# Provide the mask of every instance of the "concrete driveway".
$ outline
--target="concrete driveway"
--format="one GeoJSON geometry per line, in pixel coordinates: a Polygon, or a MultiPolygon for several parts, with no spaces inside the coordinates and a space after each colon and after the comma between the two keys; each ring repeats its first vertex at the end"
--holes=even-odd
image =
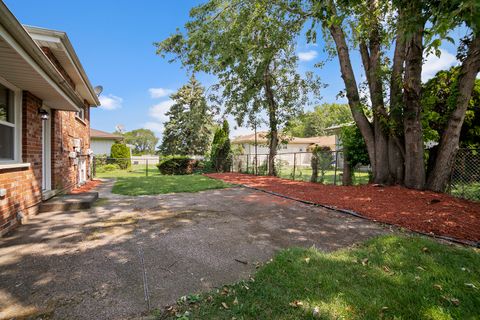
{"type": "Polygon", "coordinates": [[[139,319],[150,310],[174,303],[180,296],[210,289],[245,278],[254,273],[256,263],[270,259],[277,250],[291,246],[314,247],[327,251],[341,248],[390,231],[375,223],[244,188],[233,188],[192,193],[131,197],[110,194],[112,182],[107,182],[98,190],[101,198],[93,209],[86,211],[42,213],[10,235],[0,240],[0,319],[20,318],[47,319],[139,319]]]}

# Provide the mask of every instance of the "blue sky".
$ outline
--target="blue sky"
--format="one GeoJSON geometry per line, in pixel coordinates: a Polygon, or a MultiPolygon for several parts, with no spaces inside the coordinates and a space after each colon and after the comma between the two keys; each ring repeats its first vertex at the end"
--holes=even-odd
{"type": "MultiPolygon", "coordinates": [[[[84,0],[80,1],[50,0],[37,1],[31,0],[3,0],[21,23],[47,28],[66,31],[93,85],[103,85],[104,89],[101,99],[103,107],[91,110],[91,127],[112,133],[118,123],[124,125],[126,130],[130,130],[147,127],[154,130],[161,137],[162,124],[165,120],[164,113],[170,104],[168,94],[176,90],[188,80],[188,74],[177,64],[169,64],[167,60],[156,55],[153,42],[163,40],[186,22],[190,8],[205,1],[195,0],[144,0],[136,2],[124,0],[106,0],[102,1],[84,0]]],[[[343,102],[335,97],[344,88],[336,58],[326,64],[324,68],[316,70],[323,82],[329,85],[322,93],[322,102],[343,102]]],[[[315,63],[326,57],[321,42],[314,46],[305,44],[304,40],[300,38],[297,50],[300,58],[299,70],[312,70],[315,63]]],[[[424,68],[424,79],[431,77],[438,70],[447,68],[456,63],[454,46],[446,45],[441,58],[429,57],[424,68]]],[[[203,75],[198,78],[206,87],[214,83],[214,77],[203,75]]],[[[361,75],[358,55],[354,54],[353,63],[357,71],[357,82],[361,75]]],[[[233,130],[233,135],[244,134],[248,131],[247,127],[233,130]]],[[[462,35],[460,31],[453,37],[457,39],[462,35]]]]}

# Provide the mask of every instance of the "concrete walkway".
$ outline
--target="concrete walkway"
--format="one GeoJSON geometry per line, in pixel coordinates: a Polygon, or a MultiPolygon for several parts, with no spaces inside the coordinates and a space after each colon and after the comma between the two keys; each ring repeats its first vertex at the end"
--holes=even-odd
{"type": "Polygon", "coordinates": [[[334,250],[389,231],[377,224],[324,209],[309,206],[263,193],[242,188],[234,188],[191,193],[133,197],[115,195],[110,192],[113,181],[99,187],[100,198],[93,209],[85,211],[42,213],[7,237],[0,240],[0,319],[30,317],[36,319],[141,319],[151,309],[174,303],[180,296],[210,289],[245,278],[254,273],[256,263],[270,259],[277,250],[291,246],[315,246],[323,250],[334,250]]]}

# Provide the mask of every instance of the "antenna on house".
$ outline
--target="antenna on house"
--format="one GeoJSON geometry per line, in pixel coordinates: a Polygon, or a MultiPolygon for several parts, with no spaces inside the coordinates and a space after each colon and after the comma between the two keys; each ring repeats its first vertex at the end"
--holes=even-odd
{"type": "Polygon", "coordinates": [[[94,91],[97,96],[99,96],[103,91],[103,86],[99,85],[95,87],[94,86],[94,91]]]}

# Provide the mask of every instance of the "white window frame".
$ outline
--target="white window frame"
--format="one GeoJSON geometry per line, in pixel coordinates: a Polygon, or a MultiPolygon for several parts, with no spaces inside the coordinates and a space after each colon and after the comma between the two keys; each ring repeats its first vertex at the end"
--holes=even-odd
{"type": "Polygon", "coordinates": [[[81,119],[79,120],[85,121],[85,113],[86,111],[84,107],[80,107],[79,110],[80,111],[75,112],[75,114],[76,118],[81,119]]]}
{"type": "Polygon", "coordinates": [[[22,90],[12,84],[2,77],[0,75],[0,83],[6,87],[14,93],[14,106],[13,110],[14,114],[14,124],[0,120],[0,123],[14,128],[14,159],[10,160],[4,160],[0,159],[0,165],[5,164],[13,164],[22,163],[22,100],[22,90]]]}

